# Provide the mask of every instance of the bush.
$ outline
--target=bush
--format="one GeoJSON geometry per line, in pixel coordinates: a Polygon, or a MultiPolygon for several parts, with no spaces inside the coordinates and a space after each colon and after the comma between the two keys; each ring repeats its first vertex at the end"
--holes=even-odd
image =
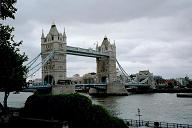
{"type": "Polygon", "coordinates": [[[78,94],[70,94],[66,95],[46,96],[38,96],[34,95],[29,97],[26,102],[23,111],[21,112],[21,116],[33,118],[52,119],[67,121],[69,122],[69,126],[72,128],[77,128],[81,127],[86,128],[125,128],[127,127],[123,121],[123,120],[119,119],[116,117],[111,116],[109,112],[101,106],[97,105],[93,105],[90,99],[85,96],[78,94]]]}

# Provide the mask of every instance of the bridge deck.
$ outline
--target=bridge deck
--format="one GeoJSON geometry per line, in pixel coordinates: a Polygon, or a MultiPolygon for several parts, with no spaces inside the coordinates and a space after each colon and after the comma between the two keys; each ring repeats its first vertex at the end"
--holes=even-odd
{"type": "Polygon", "coordinates": [[[132,86],[136,87],[145,86],[151,86],[149,84],[145,84],[137,83],[125,83],[125,86],[132,86]]]}
{"type": "Polygon", "coordinates": [[[75,84],[76,88],[82,87],[86,88],[84,87],[88,87],[102,90],[106,90],[107,88],[107,84],[76,84],[76,86],[75,84]]]}
{"type": "MultiPolygon", "coordinates": [[[[47,90],[52,88],[52,85],[47,85],[39,84],[37,85],[32,85],[28,87],[23,88],[23,91],[28,91],[43,90],[47,90]]],[[[96,84],[92,83],[94,84],[75,84],[76,89],[77,88],[82,87],[86,87],[99,89],[104,90],[107,88],[107,84],[96,84]]],[[[65,86],[64,84],[63,86],[65,86]]]]}

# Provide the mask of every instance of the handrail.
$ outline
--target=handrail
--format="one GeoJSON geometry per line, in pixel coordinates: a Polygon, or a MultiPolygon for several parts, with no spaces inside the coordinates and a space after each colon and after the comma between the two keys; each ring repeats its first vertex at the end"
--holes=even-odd
{"type": "Polygon", "coordinates": [[[153,127],[160,128],[192,128],[192,124],[183,124],[175,123],[171,123],[156,121],[150,121],[138,120],[128,119],[124,119],[124,121],[128,126],[139,127],[144,126],[148,127],[152,127],[155,128],[153,127]]]}

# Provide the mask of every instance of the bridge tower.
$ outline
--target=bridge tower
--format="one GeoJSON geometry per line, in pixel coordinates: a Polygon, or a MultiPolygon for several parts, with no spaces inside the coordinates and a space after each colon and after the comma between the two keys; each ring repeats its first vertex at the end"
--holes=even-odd
{"type": "Polygon", "coordinates": [[[42,66],[42,80],[46,83],[52,84],[56,84],[58,80],[64,80],[66,77],[66,47],[67,41],[66,43],[66,38],[65,29],[63,34],[58,32],[58,31],[55,24],[52,24],[49,32],[45,38],[44,34],[42,30],[41,43],[41,56],[43,61],[52,51],[54,51],[54,55],[47,63],[42,66]]]}
{"type": "MultiPolygon", "coordinates": [[[[97,66],[97,82],[100,83],[106,83],[107,85],[107,89],[104,93],[107,93],[109,95],[128,95],[128,93],[125,87],[122,83],[117,82],[116,62],[116,50],[115,41],[114,44],[111,44],[107,37],[105,36],[101,45],[101,46],[96,45],[96,51],[98,51],[102,53],[105,53],[109,55],[108,57],[100,57],[96,58],[97,66]]],[[[91,91],[90,89],[90,93],[94,94],[95,93],[103,93],[102,91],[92,89],[91,91]]]]}
{"type": "Polygon", "coordinates": [[[116,81],[116,48],[115,43],[113,44],[112,45],[106,36],[105,36],[101,45],[101,46],[96,45],[96,51],[98,51],[102,53],[105,53],[109,55],[109,57],[102,57],[96,58],[97,68],[97,79],[98,77],[97,82],[100,83],[114,83],[112,82],[116,81]]]}

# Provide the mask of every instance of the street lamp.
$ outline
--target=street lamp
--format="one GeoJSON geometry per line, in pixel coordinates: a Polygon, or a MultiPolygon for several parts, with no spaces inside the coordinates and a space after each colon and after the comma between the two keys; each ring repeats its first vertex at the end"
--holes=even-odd
{"type": "Polygon", "coordinates": [[[139,117],[139,127],[140,125],[140,118],[142,115],[140,113],[140,109],[138,107],[138,112],[137,116],[139,117]]]}

